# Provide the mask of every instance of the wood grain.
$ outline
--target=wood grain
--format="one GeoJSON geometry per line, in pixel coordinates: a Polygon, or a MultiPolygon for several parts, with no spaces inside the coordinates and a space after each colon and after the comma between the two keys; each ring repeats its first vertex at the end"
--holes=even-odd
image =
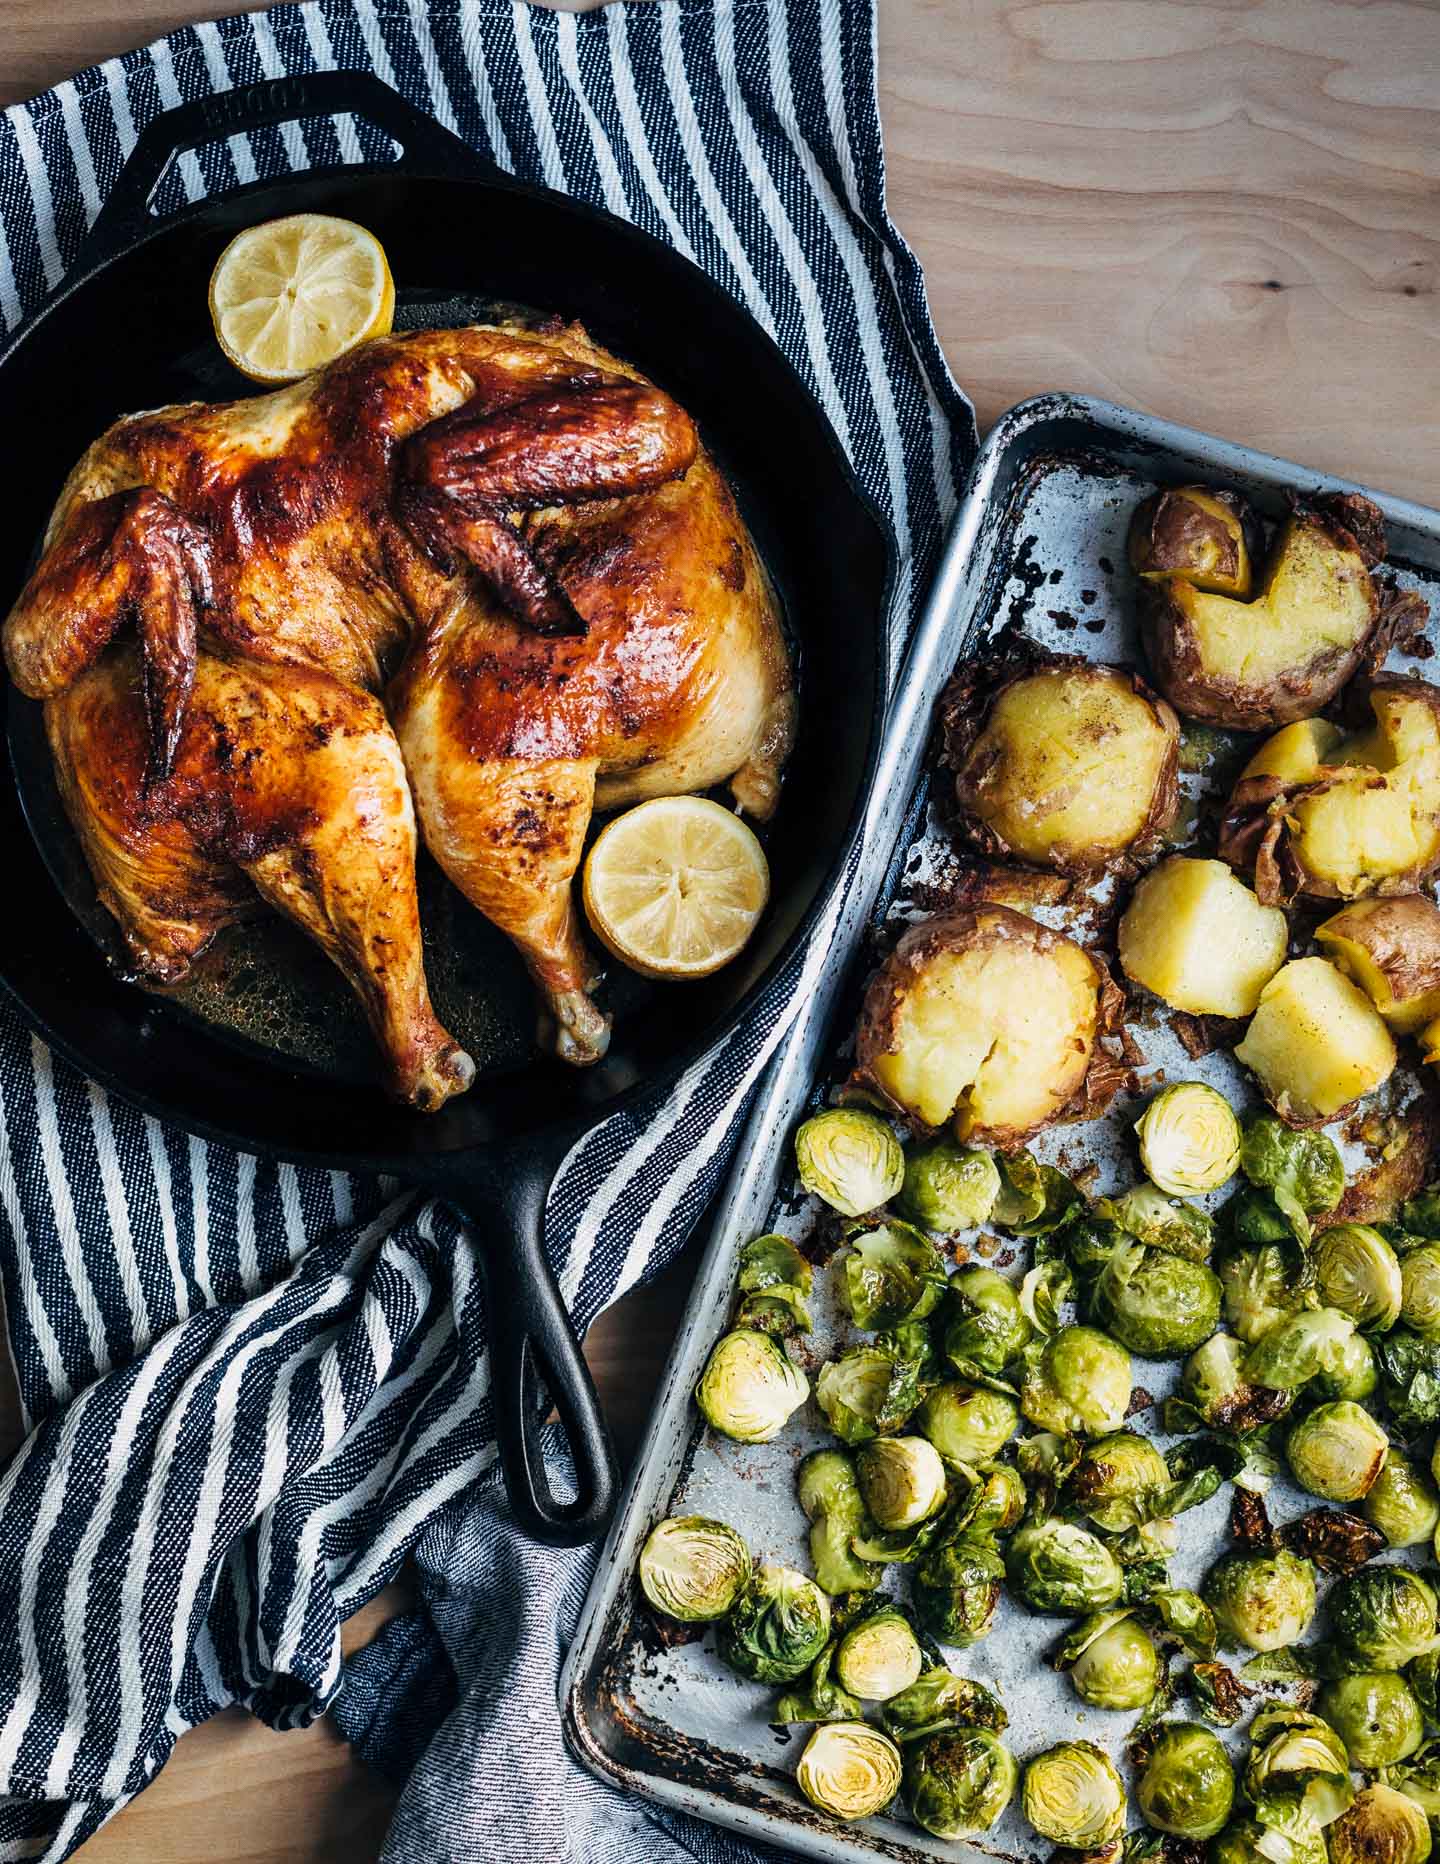
{"type": "MultiPolygon", "coordinates": [[[[881,96],[892,208],[927,269],[932,309],[950,362],[986,424],[1014,400],[1057,386],[1098,393],[1431,503],[1440,501],[1440,298],[1440,6],[1378,0],[880,0],[881,96]]],[[[358,1764],[326,1724],[281,1738],[236,1714],[186,1736],[160,1779],[85,1851],[101,1864],[365,1864],[378,1855],[392,1794],[358,1764]]],[[[195,0],[136,7],[123,0],[0,0],[0,103],[20,100],[93,61],[225,8],[195,0]]],[[[694,1250],[657,1284],[622,1303],[593,1330],[588,1353],[626,1454],[635,1444],[693,1272],[694,1250]]],[[[347,1629],[347,1646],[363,1638],[407,1597],[395,1587],[347,1629]]],[[[14,1440],[14,1408],[0,1396],[0,1450],[14,1440]]]]}

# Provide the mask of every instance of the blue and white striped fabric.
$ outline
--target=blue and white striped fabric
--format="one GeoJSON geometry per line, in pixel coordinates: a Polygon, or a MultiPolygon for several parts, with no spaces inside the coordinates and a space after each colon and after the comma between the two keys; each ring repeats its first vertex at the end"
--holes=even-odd
{"type": "MultiPolygon", "coordinates": [[[[0,1272],[28,1437],[0,1484],[0,1859],[62,1859],[150,1780],[182,1731],[236,1701],[283,1728],[321,1713],[341,1685],[339,1623],[383,1587],[420,1534],[492,1464],[483,1303],[474,1250],[453,1214],[386,1184],[273,1165],[160,1128],[79,1078],[0,1008],[0,1272]]],[[[973,451],[974,425],[934,342],[919,268],[887,216],[874,76],[874,20],[867,0],[643,0],[578,17],[484,0],[323,0],[184,30],[5,113],[0,130],[0,320],[10,330],[56,286],[141,127],[167,105],[262,78],[335,66],[371,69],[507,169],[620,212],[699,260],[773,332],[813,385],[897,538],[904,566],[892,647],[898,656],[973,451]]],[[[548,1248],[579,1326],[676,1251],[716,1184],[750,1090],[829,943],[823,927],[802,970],[783,980],[749,1031],[695,1069],[644,1127],[616,1118],[574,1151],[551,1196],[548,1248]]],[[[161,206],[304,165],[376,153],[375,132],[344,121],[265,131],[185,156],[167,179],[161,206]]]]}

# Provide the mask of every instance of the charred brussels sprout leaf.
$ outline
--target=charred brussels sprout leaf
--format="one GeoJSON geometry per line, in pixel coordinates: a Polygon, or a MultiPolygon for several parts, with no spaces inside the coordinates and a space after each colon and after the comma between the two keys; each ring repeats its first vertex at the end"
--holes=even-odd
{"type": "Polygon", "coordinates": [[[841,1450],[820,1450],[807,1456],[800,1465],[796,1481],[801,1508],[811,1523],[810,1552],[817,1582],[830,1595],[872,1590],[880,1583],[880,1568],[861,1560],[853,1551],[852,1541],[867,1530],[869,1524],[851,1458],[841,1450]]]}
{"type": "Polygon", "coordinates": [[[1440,1521],[1440,1497],[1428,1473],[1393,1446],[1363,1505],[1365,1519],[1382,1533],[1391,1547],[1404,1548],[1432,1541],[1440,1521]]]}
{"type": "Polygon", "coordinates": [[[1336,1641],[1360,1664],[1372,1670],[1397,1670],[1435,1646],[1437,1633],[1437,1598],[1432,1586],[1417,1573],[1398,1565],[1370,1566],[1335,1583],[1327,1605],[1336,1641]]]}
{"type": "Polygon", "coordinates": [[[990,1153],[962,1145],[946,1135],[911,1148],[906,1155],[903,1184],[898,1200],[903,1213],[913,1222],[935,1232],[950,1233],[976,1228],[989,1218],[1001,1189],[1001,1175],[990,1153]]]}
{"type": "Polygon", "coordinates": [[[752,1239],[741,1252],[738,1285],[741,1298],[735,1321],[739,1327],[769,1333],[807,1332],[811,1325],[808,1302],[813,1280],[812,1269],[789,1239],[774,1233],[752,1239]]]}
{"type": "Polygon", "coordinates": [[[974,1377],[978,1373],[997,1377],[1030,1341],[1032,1330],[1014,1286],[995,1270],[973,1266],[961,1271],[949,1281],[945,1310],[944,1352],[963,1376],[974,1377]]]}
{"type": "Polygon", "coordinates": [[[834,1673],[842,1688],[862,1700],[884,1702],[916,1683],[924,1667],[924,1658],[914,1630],[903,1612],[891,1605],[880,1605],[851,1625],[840,1638],[835,1650],[834,1673]]]}
{"type": "Polygon", "coordinates": [[[965,1648],[979,1641],[992,1627],[1001,1596],[1005,1565],[993,1543],[984,1538],[963,1536],[948,1545],[928,1552],[915,1569],[911,1601],[923,1628],[944,1643],[965,1648]]]}
{"type": "Polygon", "coordinates": [[[794,1148],[799,1176],[803,1187],[846,1217],[860,1217],[883,1205],[900,1191],[904,1178],[905,1162],[902,1147],[886,1121],[862,1109],[845,1107],[825,1110],[806,1120],[795,1133],[794,1148]]]}
{"type": "Polygon", "coordinates": [[[995,1734],[984,1728],[968,1727],[944,1730],[906,1744],[904,1755],[904,1790],[912,1816],[923,1829],[942,1839],[976,1836],[990,1830],[1008,1806],[1016,1785],[1018,1770],[1014,1759],[995,1734]]]}
{"type": "Polygon", "coordinates": [[[800,1687],[786,1692],[776,1704],[771,1720],[775,1726],[855,1720],[861,1716],[860,1701],[842,1688],[834,1678],[833,1670],[836,1645],[830,1644],[817,1658],[800,1687]]]}
{"type": "Polygon", "coordinates": [[[1344,1166],[1336,1146],[1321,1131],[1294,1131],[1271,1112],[1258,1112],[1247,1116],[1242,1125],[1240,1167],[1252,1184],[1270,1190],[1282,1204],[1294,1202],[1308,1217],[1333,1208],[1339,1201],[1345,1189],[1344,1166]]]}
{"type": "Polygon", "coordinates": [[[729,1612],[750,1576],[753,1561],[746,1543],[734,1529],[717,1519],[695,1515],[665,1519],[650,1532],[639,1556],[638,1574],[644,1595],[655,1610],[682,1623],[715,1621],[729,1612]]]}
{"type": "Polygon", "coordinates": [[[1124,1826],[1126,1802],[1125,1789],[1112,1760],[1099,1748],[1089,1741],[1065,1741],[1035,1756],[1026,1767],[1022,1787],[1022,1811],[1034,1830],[1053,1842],[1077,1851],[1090,1852],[1119,1838],[1124,1826]]]}
{"type": "Polygon", "coordinates": [[[1407,1435],[1440,1420],[1440,1339],[1428,1339],[1404,1327],[1397,1327],[1375,1345],[1388,1412],[1399,1432],[1407,1435]]]}
{"type": "Polygon", "coordinates": [[[925,1318],[936,1307],[945,1288],[944,1265],[933,1243],[919,1230],[899,1222],[886,1224],[851,1236],[843,1262],[842,1299],[856,1326],[866,1330],[892,1329],[909,1320],[925,1318]]]}
{"type": "Polygon", "coordinates": [[[1389,1449],[1388,1438],[1379,1424],[1358,1403],[1342,1400],[1321,1404],[1301,1418],[1291,1431],[1286,1444],[1286,1455],[1292,1475],[1302,1488],[1329,1501],[1347,1503],[1363,1499],[1378,1476],[1389,1449]]]}
{"type": "Polygon", "coordinates": [[[1213,1726],[1228,1728],[1233,1726],[1244,1716],[1255,1693],[1249,1688],[1223,1663],[1215,1660],[1194,1664],[1187,1678],[1190,1689],[1204,1719],[1213,1726]]]}
{"type": "Polygon", "coordinates": [[[976,1466],[994,1458],[1014,1434],[1020,1420],[1019,1406],[1008,1392],[977,1384],[950,1382],[937,1387],[927,1396],[917,1419],[918,1427],[948,1463],[976,1466]]]}
{"type": "Polygon", "coordinates": [[[1035,1237],[1048,1234],[1085,1206],[1083,1196],[1070,1179],[1053,1167],[1039,1162],[1026,1150],[998,1159],[1002,1182],[1000,1192],[990,1214],[995,1225],[1015,1235],[1035,1237]]]}
{"type": "Polygon", "coordinates": [[[848,1822],[870,1817],[884,1809],[900,1790],[902,1756],[887,1735],[863,1721],[826,1723],[817,1728],[808,1741],[797,1765],[796,1780],[804,1794],[819,1810],[848,1822]]]}
{"type": "Polygon", "coordinates": [[[886,1729],[902,1746],[940,1731],[960,1727],[978,1727],[999,1735],[1008,1726],[1008,1717],[1002,1703],[985,1685],[956,1675],[946,1669],[939,1667],[928,1669],[908,1687],[885,1701],[880,1717],[886,1729]]]}
{"type": "Polygon", "coordinates": [[[1401,1264],[1387,1240],[1373,1226],[1348,1222],[1325,1230],[1315,1240],[1313,1257],[1319,1297],[1324,1305],[1342,1312],[1364,1331],[1383,1333],[1393,1326],[1401,1311],[1402,1287],[1401,1264]]]}
{"type": "Polygon", "coordinates": [[[1222,1744],[1211,1731],[1196,1723],[1178,1722],[1163,1724],[1153,1742],[1136,1786],[1136,1800],[1143,1817],[1152,1828],[1179,1837],[1195,1840],[1208,1839],[1220,1831],[1230,1816],[1235,1794],[1234,1772],[1222,1744]]]}
{"type": "Polygon", "coordinates": [[[1341,1737],[1353,1766],[1369,1771],[1387,1768],[1413,1755],[1423,1740],[1423,1718],[1419,1704],[1404,1677],[1390,1671],[1349,1674],[1330,1681],[1322,1692],[1316,1709],[1341,1737]]]}
{"type": "Polygon", "coordinates": [[[1181,1082],[1166,1087],[1149,1103],[1136,1126],[1142,1164],[1149,1177],[1162,1190],[1178,1196],[1200,1195],[1217,1190],[1232,1178],[1240,1165],[1241,1133],[1231,1106],[1217,1090],[1199,1082],[1181,1082]]]}
{"type": "Polygon", "coordinates": [[[1020,1408],[1027,1420],[1041,1430],[1098,1435],[1121,1428],[1132,1394],[1130,1361],[1125,1349],[1102,1332],[1088,1326],[1070,1326],[1044,1342],[1026,1349],[1020,1408]]]}
{"type": "Polygon", "coordinates": [[[808,1381],[774,1337],[749,1329],[737,1329],[723,1336],[712,1351],[695,1393],[697,1405],[713,1429],[737,1441],[751,1443],[770,1442],[809,1395],[808,1381]]]}
{"type": "Polygon", "coordinates": [[[1119,1248],[1105,1265],[1090,1292],[1091,1318],[1130,1351],[1149,1358],[1175,1357],[1192,1351],[1215,1331],[1220,1315],[1222,1284],[1205,1264],[1136,1243],[1119,1248]]]}
{"type": "Polygon", "coordinates": [[[861,1448],[855,1459],[856,1475],[867,1510],[879,1529],[896,1532],[912,1529],[939,1512],[946,1500],[946,1481],[943,1463],[935,1447],[924,1437],[904,1436],[877,1439],[861,1448]]]}
{"type": "Polygon", "coordinates": [[[1011,1538],[1006,1551],[1005,1570],[1012,1591],[1033,1611],[1077,1614],[1100,1610],[1119,1601],[1125,1588],[1125,1576],[1118,1561],[1101,1539],[1080,1525],[1055,1519],[1024,1523],[1011,1538]]]}
{"type": "Polygon", "coordinates": [[[1331,1864],[1424,1864],[1433,1846],[1429,1823],[1423,1809],[1394,1786],[1378,1782],[1363,1789],[1343,1816],[1326,1833],[1331,1864]]]}
{"type": "Polygon", "coordinates": [[[1281,1543],[1290,1551],[1312,1561],[1323,1573],[1346,1574],[1356,1571],[1385,1548],[1384,1536],[1366,1520],[1344,1509],[1315,1509],[1286,1524],[1279,1536],[1281,1543]]]}
{"type": "Polygon", "coordinates": [[[1213,1613],[1223,1643],[1269,1653],[1297,1643],[1309,1627],[1316,1609],[1315,1571],[1308,1561],[1283,1549],[1271,1555],[1233,1555],[1223,1558],[1211,1569],[1202,1586],[1203,1597],[1213,1613]]]}
{"type": "Polygon", "coordinates": [[[718,1630],[716,1651],[728,1666],[750,1681],[779,1685],[795,1680],[814,1663],[829,1641],[831,1622],[829,1602],[818,1586],[804,1574],[778,1564],[759,1567],[718,1630]]]}

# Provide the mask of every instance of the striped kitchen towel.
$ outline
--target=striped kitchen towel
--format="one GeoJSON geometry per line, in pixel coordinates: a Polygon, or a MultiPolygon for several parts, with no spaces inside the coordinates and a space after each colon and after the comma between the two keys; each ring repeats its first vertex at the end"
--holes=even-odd
{"type": "MultiPolygon", "coordinates": [[[[0,1007],[0,1271],[28,1438],[0,1483],[0,1859],[62,1859],[152,1778],[183,1731],[237,1701],[279,1728],[303,1725],[325,1709],[341,1684],[339,1623],[385,1585],[419,1535],[492,1464],[482,1288],[473,1249],[453,1213],[386,1184],[261,1162],[161,1127],[82,1080],[0,1007]]],[[[263,78],[335,66],[373,70],[504,168],[624,214],[699,260],[773,332],[816,391],[898,542],[903,571],[892,646],[898,658],[974,449],[973,416],[949,377],[929,323],[920,269],[886,213],[869,0],[645,0],[579,16],[486,0],[318,0],[181,31],[6,112],[0,131],[0,318],[10,329],[57,285],[141,126],[168,105],[263,78]]],[[[644,1126],[617,1117],[575,1149],[551,1193],[548,1251],[579,1326],[676,1252],[716,1184],[749,1093],[829,944],[825,927],[745,1035],[694,1069],[644,1126]]],[[[296,166],[381,153],[367,126],[345,121],[268,131],[196,151],[174,165],[157,202],[164,207],[296,166]]]]}

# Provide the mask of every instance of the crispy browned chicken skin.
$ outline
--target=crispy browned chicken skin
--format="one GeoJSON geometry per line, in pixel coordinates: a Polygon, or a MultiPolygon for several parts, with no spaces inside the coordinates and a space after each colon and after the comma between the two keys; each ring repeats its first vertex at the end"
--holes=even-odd
{"type": "Polygon", "coordinates": [[[85,454],[61,493],[40,564],[4,626],[7,664],[20,690],[43,700],[61,789],[101,891],[143,976],[175,982],[222,927],[267,901],[315,937],[357,990],[402,1098],[431,1108],[470,1083],[474,1067],[434,1017],[425,983],[414,882],[415,822],[454,883],[517,944],[539,987],[552,1040],[568,1061],[590,1062],[604,1052],[609,1028],[589,996],[596,975],[576,925],[571,888],[592,809],[729,782],[739,804],[761,818],[773,808],[794,722],[792,681],[773,593],[728,489],[681,408],[579,330],[488,326],[377,339],[301,383],[239,404],[179,406],[121,420],[85,454]]]}

